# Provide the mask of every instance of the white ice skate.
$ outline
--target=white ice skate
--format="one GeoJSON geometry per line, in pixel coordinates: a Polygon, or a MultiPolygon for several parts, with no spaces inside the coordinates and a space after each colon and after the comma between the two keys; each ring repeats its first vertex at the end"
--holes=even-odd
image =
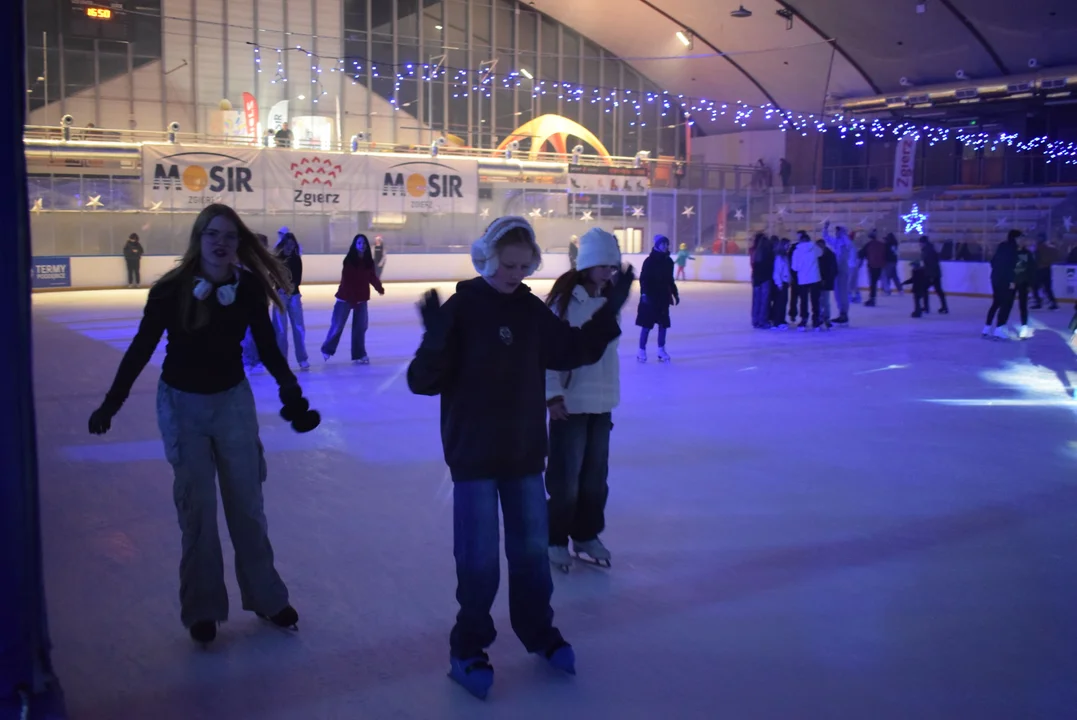
{"type": "Polygon", "coordinates": [[[1007,341],[1011,340],[1011,336],[1008,330],[1005,326],[1000,326],[995,329],[993,333],[993,337],[998,340],[1002,340],[1007,341]]]}
{"type": "Polygon", "coordinates": [[[637,361],[641,363],[647,363],[647,355],[646,350],[640,349],[637,354],[637,361]]]}
{"type": "Polygon", "coordinates": [[[659,362],[666,363],[670,362],[671,358],[666,351],[664,347],[660,347],[657,354],[657,358],[659,362]]]}
{"type": "Polygon", "coordinates": [[[986,339],[991,339],[993,336],[993,328],[989,325],[985,325],[982,333],[982,337],[986,339]]]}
{"type": "Polygon", "coordinates": [[[597,536],[595,539],[584,542],[573,541],[573,550],[577,558],[585,562],[601,567],[609,568],[611,565],[611,555],[609,551],[602,543],[597,536]]]}
{"type": "Polygon", "coordinates": [[[573,559],[567,546],[560,546],[552,545],[548,547],[549,560],[551,564],[565,574],[569,573],[571,567],[573,563],[573,559]]]}
{"type": "Polygon", "coordinates": [[[1030,326],[1026,325],[1022,325],[1019,330],[1018,336],[1022,340],[1026,340],[1032,338],[1034,334],[1034,332],[1030,326]]]}

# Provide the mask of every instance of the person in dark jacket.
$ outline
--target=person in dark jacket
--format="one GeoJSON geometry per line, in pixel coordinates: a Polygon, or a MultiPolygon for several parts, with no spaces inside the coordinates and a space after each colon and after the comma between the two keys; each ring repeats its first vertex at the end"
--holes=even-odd
{"type": "Polygon", "coordinates": [[[174,471],[173,495],[182,533],[180,574],[180,618],[193,640],[204,645],[215,639],[218,624],[227,621],[229,606],[217,520],[217,485],[235,553],[235,568],[244,608],[281,627],[295,627],[299,615],[290,603],[288,590],[275,568],[263,505],[262,486],[266,476],[266,463],[259,435],[255,400],[241,362],[240,342],[250,327],[266,366],[278,383],[282,417],[299,433],[315,429],[320,422],[275,344],[267,304],[280,302],[276,288],[289,286],[286,268],[264,248],[231,207],[213,203],[199,213],[192,228],[189,245],[179,264],[153,285],[136,335],[121,362],[103,404],[89,417],[88,430],[97,436],[106,433],[165,333],[168,339],[157,390],[157,417],[166,456],[174,471]]]}
{"type": "Polygon", "coordinates": [[[769,295],[774,269],[773,241],[761,232],[754,237],[749,251],[750,256],[752,283],[752,324],[755,329],[769,329],[771,325],[769,318],[769,295]]]}
{"type": "Polygon", "coordinates": [[[375,274],[380,281],[386,262],[386,252],[383,237],[379,235],[375,237],[373,245],[373,258],[375,265],[375,274]]]}
{"type": "Polygon", "coordinates": [[[928,289],[929,285],[927,268],[919,261],[913,261],[910,266],[911,270],[911,274],[910,278],[903,282],[903,285],[911,285],[914,299],[914,310],[911,317],[916,318],[920,318],[924,314],[928,296],[928,289]]]}
{"type": "Polygon", "coordinates": [[[528,652],[540,655],[556,668],[575,673],[575,653],[553,624],[551,568],[548,559],[548,520],[543,475],[547,450],[546,413],[546,370],[569,371],[599,361],[612,341],[619,337],[618,314],[629,294],[634,277],[630,267],[617,275],[602,307],[578,329],[562,321],[522,282],[540,265],[541,255],[530,224],[522,217],[504,217],[494,221],[471,249],[472,262],[481,277],[458,283],[455,294],[442,305],[435,290],[428,291],[419,305],[426,333],[406,375],[412,393],[441,397],[441,433],[445,459],[453,479],[454,552],[458,582],[456,595],[460,608],[450,639],[451,677],[476,696],[484,699],[494,679],[486,649],[497,636],[490,612],[499,584],[499,497],[504,516],[505,548],[509,570],[509,612],[514,630],[528,652]]]}
{"type": "Polygon", "coordinates": [[[657,356],[660,362],[670,362],[670,357],[665,349],[667,329],[671,326],[670,315],[670,306],[680,302],[679,293],[674,277],[674,264],[670,254],[670,242],[667,237],[660,235],[655,237],[653,249],[642,265],[640,275],[640,298],[637,311],[636,325],[641,328],[640,347],[637,357],[639,362],[646,362],[647,358],[646,348],[650,331],[656,324],[658,327],[658,351],[657,356]]]}
{"type": "Polygon", "coordinates": [[[568,247],[568,254],[571,269],[575,270],[579,251],[579,238],[574,234],[570,239],[568,247]]]}
{"type": "Polygon", "coordinates": [[[283,356],[288,359],[288,326],[290,322],[294,341],[295,357],[300,368],[306,371],[310,367],[305,342],[305,326],[300,288],[303,274],[303,264],[300,247],[294,234],[286,231],[281,237],[275,249],[277,255],[289,270],[292,286],[290,291],[278,290],[284,305],[283,309],[274,306],[272,317],[277,342],[283,356]]]}
{"type": "Polygon", "coordinates": [[[1060,252],[1058,248],[1045,234],[1041,234],[1036,245],[1037,273],[1037,281],[1033,287],[1034,301],[1032,309],[1042,309],[1042,303],[1039,290],[1043,290],[1049,303],[1048,309],[1056,311],[1059,307],[1053,289],[1052,266],[1057,263],[1060,257],[1060,252]]]}
{"type": "Polygon", "coordinates": [[[349,315],[353,310],[351,341],[351,356],[354,363],[368,365],[370,361],[365,348],[365,336],[368,326],[368,307],[371,285],[382,296],[385,290],[377,276],[370,243],[364,234],[357,234],[344,259],[340,283],[335,296],[337,300],[333,309],[330,328],[321,349],[323,358],[327,361],[335,354],[349,315]]]}
{"type": "Polygon", "coordinates": [[[140,286],[140,265],[144,250],[137,233],[131,233],[128,240],[125,244],[123,250],[123,255],[125,260],[127,272],[127,286],[130,288],[136,288],[140,286]]]}
{"type": "Polygon", "coordinates": [[[928,285],[921,307],[923,313],[930,313],[928,291],[933,288],[938,296],[940,303],[940,314],[949,314],[946,296],[942,287],[942,270],[940,257],[929,237],[925,235],[920,238],[921,262],[924,272],[924,278],[928,285]]]}
{"type": "Polygon", "coordinates": [[[1032,331],[1029,325],[1029,295],[1036,281],[1037,264],[1034,250],[1035,244],[1026,236],[1022,236],[1017,252],[1017,260],[1014,273],[1014,282],[1016,295],[1019,306],[1021,325],[1019,332],[1019,339],[1027,339],[1032,337],[1032,331]]]}
{"type": "Polygon", "coordinates": [[[882,284],[883,290],[886,295],[890,294],[892,285],[899,295],[903,293],[902,286],[898,271],[899,255],[899,242],[893,233],[888,233],[885,238],[884,242],[886,251],[885,262],[882,274],[882,284]]]}
{"type": "Polygon", "coordinates": [[[1007,239],[999,245],[991,261],[991,279],[993,295],[993,301],[987,315],[983,336],[1007,340],[1011,339],[1006,326],[1013,303],[1016,287],[1015,280],[1018,248],[1017,239],[1022,235],[1021,231],[1014,229],[1009,231],[1007,239]],[[998,325],[993,327],[996,314],[998,314],[998,325]]]}
{"type": "Polygon", "coordinates": [[[821,252],[818,262],[820,275],[820,320],[822,327],[828,330],[832,328],[831,315],[831,298],[834,293],[839,269],[837,255],[829,247],[824,240],[820,239],[815,243],[821,252]]]}
{"type": "Polygon", "coordinates": [[[873,230],[869,235],[869,240],[861,250],[861,255],[866,262],[869,270],[870,293],[869,300],[864,303],[865,307],[875,307],[878,286],[887,261],[887,248],[877,237],[877,233],[873,230]]]}

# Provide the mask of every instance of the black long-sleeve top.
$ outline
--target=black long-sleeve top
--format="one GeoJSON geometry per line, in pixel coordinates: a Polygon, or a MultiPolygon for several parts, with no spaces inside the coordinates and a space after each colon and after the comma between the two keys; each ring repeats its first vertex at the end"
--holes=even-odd
{"type": "Polygon", "coordinates": [[[566,371],[597,362],[620,332],[614,312],[605,305],[580,329],[561,320],[523,284],[511,294],[501,294],[481,277],[457,284],[457,291],[440,309],[445,335],[432,339],[428,332],[407,372],[408,387],[417,395],[441,395],[441,430],[445,460],[455,482],[485,479],[512,480],[544,472],[547,449],[546,408],[546,369],[566,371]]]}
{"type": "Polygon", "coordinates": [[[132,386],[152,356],[163,334],[167,331],[168,337],[161,378],[166,384],[180,391],[198,394],[214,394],[233,388],[244,379],[241,344],[249,326],[262,362],[281,387],[297,385],[297,380],[280,352],[268,314],[268,300],[256,279],[248,271],[241,271],[235,302],[226,306],[220,304],[214,291],[202,302],[193,297],[193,280],[187,277],[158,283],[151,288],[138,331],[122,360],[113,383],[106,396],[105,406],[113,412],[118,411],[128,396],[132,386]],[[191,330],[185,329],[181,314],[185,304],[192,319],[191,330]],[[193,321],[200,313],[207,313],[200,325],[193,321]]]}
{"type": "Polygon", "coordinates": [[[674,263],[669,253],[652,250],[642,265],[639,278],[640,290],[641,295],[645,296],[649,303],[668,306],[679,300],[679,292],[674,279],[674,263]]]}
{"type": "Polygon", "coordinates": [[[292,295],[300,295],[300,286],[302,281],[303,271],[303,262],[299,252],[294,252],[281,258],[288,269],[291,276],[292,286],[292,295]]]}

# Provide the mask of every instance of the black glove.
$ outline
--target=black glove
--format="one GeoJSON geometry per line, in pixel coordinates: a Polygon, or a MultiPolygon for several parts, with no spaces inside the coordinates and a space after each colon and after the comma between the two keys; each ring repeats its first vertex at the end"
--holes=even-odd
{"type": "Polygon", "coordinates": [[[111,426],[111,420],[115,412],[103,405],[91,414],[88,424],[89,433],[96,435],[102,435],[108,432],[111,426]]]}
{"type": "Polygon", "coordinates": [[[320,423],[320,414],[316,411],[310,409],[309,401],[302,396],[301,388],[297,385],[291,385],[280,389],[279,395],[282,405],[280,416],[291,424],[294,431],[301,433],[305,433],[317,428],[320,423]]]}
{"type": "Polygon", "coordinates": [[[674,296],[674,305],[679,305],[680,303],[680,299],[679,294],[674,296]]]}
{"type": "Polygon", "coordinates": [[[441,305],[439,295],[436,289],[432,289],[424,293],[418,305],[419,310],[425,330],[429,333],[440,325],[440,309],[441,305]]]}
{"type": "Polygon", "coordinates": [[[607,297],[607,306],[615,315],[619,312],[626,302],[631,291],[632,285],[635,279],[635,275],[633,267],[629,264],[622,268],[622,272],[618,273],[607,297]]]}

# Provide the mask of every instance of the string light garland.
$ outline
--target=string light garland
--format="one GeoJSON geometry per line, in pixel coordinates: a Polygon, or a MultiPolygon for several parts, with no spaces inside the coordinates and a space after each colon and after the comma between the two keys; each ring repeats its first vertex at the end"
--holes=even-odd
{"type": "MultiPolygon", "coordinates": [[[[555,94],[560,101],[594,104],[602,103],[605,114],[621,107],[636,116],[628,126],[646,128],[644,105],[658,105],[661,118],[675,117],[690,128],[701,118],[715,123],[729,117],[736,126],[746,128],[756,117],[784,132],[817,133],[838,132],[841,138],[862,147],[868,139],[891,140],[906,138],[927,142],[929,146],[954,141],[969,149],[995,151],[1003,147],[1023,153],[1040,153],[1050,162],[1077,164],[1077,142],[1053,140],[1046,136],[1022,139],[1017,133],[993,133],[929,125],[902,120],[875,119],[808,113],[780,109],[772,104],[754,105],[741,101],[721,102],[666,92],[644,92],[630,89],[587,86],[573,83],[526,78],[532,100],[555,94]]],[[[322,87],[322,62],[331,63],[328,72],[347,74],[356,85],[367,71],[373,79],[393,80],[392,96],[389,100],[395,111],[407,106],[399,104],[399,94],[404,82],[411,80],[426,82],[446,80],[453,98],[466,98],[476,95],[489,99],[494,89],[513,90],[524,86],[525,78],[518,70],[499,75],[490,67],[473,70],[447,67],[443,64],[409,63],[378,63],[362,58],[357,59],[321,56],[298,46],[277,49],[277,69],[271,84],[288,83],[282,53],[290,51],[303,53],[312,60],[311,83],[322,89],[314,98],[327,94],[322,87]]],[[[261,72],[261,45],[253,44],[257,72],[261,72]]]]}

